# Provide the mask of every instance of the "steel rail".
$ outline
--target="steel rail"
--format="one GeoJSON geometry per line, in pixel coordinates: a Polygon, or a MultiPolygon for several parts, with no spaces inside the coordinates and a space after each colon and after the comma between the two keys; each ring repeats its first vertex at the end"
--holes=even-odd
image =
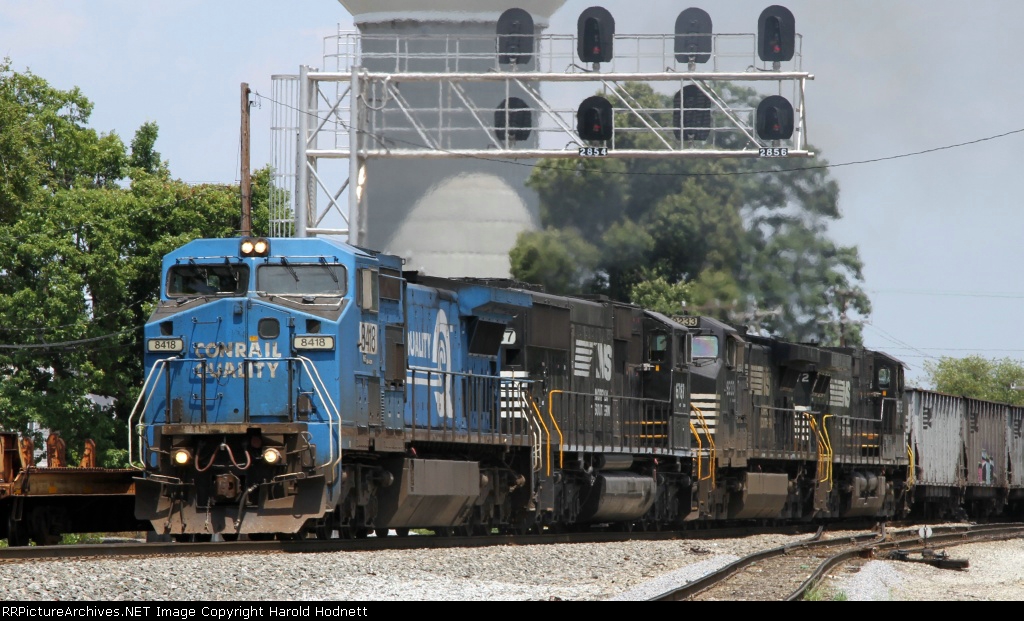
{"type": "MultiPolygon", "coordinates": [[[[823,568],[821,563],[810,575],[821,577],[829,569],[846,560],[873,554],[880,549],[895,549],[919,542],[920,538],[914,529],[900,532],[877,533],[823,540],[817,537],[807,541],[790,544],[749,555],[691,582],[651,598],[651,601],[679,601],[692,600],[702,593],[725,582],[758,563],[804,551],[814,552],[837,547],[847,548],[835,555],[831,555],[825,563],[835,560],[831,565],[823,568]]],[[[1024,527],[996,524],[984,526],[964,525],[933,526],[933,536],[927,541],[936,543],[962,540],[972,532],[980,536],[1016,527],[1024,536],[1024,527]]],[[[799,589],[784,599],[800,599],[817,582],[809,578],[801,582],[799,589]]]]}
{"type": "Polygon", "coordinates": [[[453,536],[428,535],[400,537],[394,536],[357,539],[322,539],[311,538],[296,540],[196,542],[139,542],[15,547],[0,549],[0,563],[50,559],[113,557],[146,557],[166,555],[225,554],[246,553],[302,553],[485,547],[515,545],[538,545],[596,543],[611,543],[629,541],[702,540],[746,537],[757,534],[773,534],[796,535],[811,532],[818,527],[804,526],[785,526],[770,528],[740,527],[731,528],[670,531],[623,532],[607,530],[578,533],[553,533],[521,535],[453,536]]]}
{"type": "Polygon", "coordinates": [[[863,558],[866,554],[872,558],[879,559],[878,551],[899,549],[912,553],[918,553],[931,548],[937,543],[949,547],[989,541],[1024,538],[1024,526],[1016,525],[993,524],[978,526],[971,530],[960,533],[934,534],[926,540],[928,544],[907,548],[900,547],[902,542],[882,542],[871,546],[866,550],[847,550],[825,560],[815,570],[794,592],[787,597],[785,601],[798,601],[803,599],[809,591],[816,587],[830,570],[857,558],[863,558]]]}

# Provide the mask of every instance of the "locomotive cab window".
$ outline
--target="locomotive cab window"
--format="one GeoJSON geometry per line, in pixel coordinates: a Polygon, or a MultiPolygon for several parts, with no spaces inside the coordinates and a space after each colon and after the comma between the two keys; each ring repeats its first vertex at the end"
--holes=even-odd
{"type": "Polygon", "coordinates": [[[669,343],[668,335],[664,334],[654,334],[649,337],[648,358],[649,362],[666,362],[669,343]]]}
{"type": "Polygon", "coordinates": [[[883,389],[885,388],[889,388],[891,381],[891,372],[889,367],[882,366],[878,370],[878,387],[883,389]]]}
{"type": "Polygon", "coordinates": [[[812,388],[812,393],[816,395],[823,396],[828,393],[831,381],[831,376],[821,373],[817,373],[812,388]]]}
{"type": "Polygon", "coordinates": [[[215,265],[202,265],[198,264],[178,265],[171,267],[168,273],[166,287],[168,297],[176,297],[200,295],[225,296],[243,295],[247,290],[249,271],[247,265],[228,265],[223,263],[215,265]]]}
{"type": "Polygon", "coordinates": [[[257,290],[262,293],[280,295],[305,295],[340,296],[345,294],[347,278],[344,266],[335,264],[299,264],[281,261],[283,263],[261,265],[257,271],[257,290]]]}
{"type": "Polygon", "coordinates": [[[719,341],[717,336],[708,335],[693,337],[692,356],[694,360],[701,359],[717,359],[719,354],[719,341]]]}

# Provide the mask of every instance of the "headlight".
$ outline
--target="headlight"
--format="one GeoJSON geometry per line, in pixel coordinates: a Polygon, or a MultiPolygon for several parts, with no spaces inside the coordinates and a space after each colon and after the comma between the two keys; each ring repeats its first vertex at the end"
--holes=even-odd
{"type": "Polygon", "coordinates": [[[192,455],[188,449],[180,448],[173,450],[171,455],[174,465],[180,467],[186,466],[192,461],[192,455]]]}
{"type": "Polygon", "coordinates": [[[240,244],[240,252],[243,257],[266,256],[269,252],[269,241],[264,238],[247,237],[242,240],[240,244]]]}
{"type": "Polygon", "coordinates": [[[282,461],[283,457],[281,453],[277,448],[268,447],[263,450],[262,457],[265,462],[270,465],[277,465],[282,461]]]}

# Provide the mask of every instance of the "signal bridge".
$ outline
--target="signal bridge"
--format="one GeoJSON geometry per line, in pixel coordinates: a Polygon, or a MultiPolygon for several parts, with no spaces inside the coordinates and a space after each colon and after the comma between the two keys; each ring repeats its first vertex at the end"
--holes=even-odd
{"type": "MultiPolygon", "coordinates": [[[[646,158],[809,157],[804,96],[811,74],[802,70],[801,41],[788,10],[774,5],[761,14],[757,34],[712,33],[710,18],[701,9],[688,9],[678,16],[675,32],[664,34],[617,34],[610,13],[594,6],[580,14],[577,34],[536,34],[529,13],[512,8],[500,17],[494,34],[365,34],[342,32],[325,40],[324,70],[301,67],[298,76],[274,76],[273,167],[280,178],[294,170],[295,234],[357,232],[368,159],[434,159],[467,158],[494,162],[579,157],[646,158]],[[674,102],[670,106],[634,97],[626,85],[641,83],[674,102]],[[739,82],[763,97],[758,106],[738,102],[728,87],[739,82]],[[322,229],[323,216],[333,208],[341,214],[350,229],[322,229]],[[339,189],[329,181],[332,160],[338,177],[346,177],[339,189]],[[347,210],[341,203],[341,195],[349,188],[347,210]],[[325,202],[323,213],[317,208],[318,198],[325,202]]],[[[276,185],[291,190],[290,178],[276,185]]]]}

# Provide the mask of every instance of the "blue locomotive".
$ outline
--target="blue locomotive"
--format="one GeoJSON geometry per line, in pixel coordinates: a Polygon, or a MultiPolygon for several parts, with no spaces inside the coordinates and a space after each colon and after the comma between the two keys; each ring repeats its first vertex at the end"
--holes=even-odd
{"type": "Polygon", "coordinates": [[[667,316],[617,301],[551,295],[510,281],[436,278],[402,271],[402,259],[325,238],[196,239],[164,257],[161,298],[145,329],[145,383],[130,422],[131,455],[141,472],[136,490],[136,516],[173,537],[365,536],[420,528],[464,533],[521,532],[607,527],[673,528],[710,520],[838,518],[857,515],[892,516],[906,509],[908,456],[903,406],[902,367],[896,360],[865,350],[834,350],[755,337],[709,318],[667,316]]]}
{"type": "Polygon", "coordinates": [[[480,282],[420,279],[401,271],[401,259],[326,239],[198,239],[164,257],[161,298],[145,329],[145,384],[130,422],[132,457],[143,471],[136,489],[136,516],[151,521],[156,532],[179,536],[361,535],[418,528],[455,529],[472,532],[642,518],[655,503],[656,455],[670,459],[680,490],[689,490],[689,443],[683,350],[662,353],[661,368],[650,371],[649,385],[632,397],[620,396],[622,387],[644,363],[640,345],[650,324],[661,324],[662,339],[684,340],[684,329],[625,306],[615,318],[612,305],[550,297],[536,305],[538,293],[480,282]],[[579,474],[569,481],[561,474],[569,469],[579,474]]]}

